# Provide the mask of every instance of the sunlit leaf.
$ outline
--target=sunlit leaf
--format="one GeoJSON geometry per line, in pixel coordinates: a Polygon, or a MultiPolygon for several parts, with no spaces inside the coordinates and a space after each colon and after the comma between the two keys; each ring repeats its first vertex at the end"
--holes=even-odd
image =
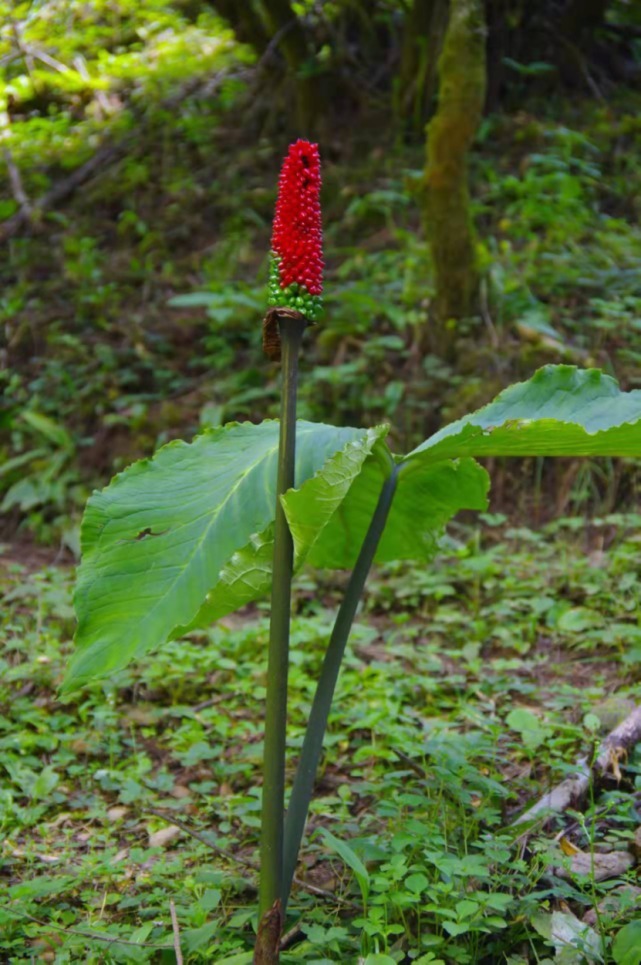
{"type": "MultiPolygon", "coordinates": [[[[461,509],[486,509],[489,481],[486,471],[472,459],[446,460],[436,465],[409,464],[402,468],[387,524],[376,554],[376,560],[382,562],[400,559],[430,560],[437,548],[437,540],[447,522],[461,509]]],[[[374,451],[349,490],[338,512],[333,515],[309,553],[309,562],[320,567],[350,567],[354,564],[378,500],[385,477],[389,470],[382,458],[374,451]]],[[[299,532],[298,520],[304,518],[305,508],[301,499],[296,519],[291,512],[294,494],[290,494],[285,501],[291,528],[295,534],[299,532]]]]}
{"type": "Polygon", "coordinates": [[[588,456],[592,455],[641,456],[641,390],[621,392],[615,380],[597,370],[582,370],[569,365],[543,367],[528,381],[510,386],[488,405],[439,431],[406,456],[406,461],[434,462],[459,456],[588,456]]]}
{"type": "MultiPolygon", "coordinates": [[[[171,442],[150,459],[135,464],[90,498],[81,529],[83,557],[79,571],[75,601],[78,618],[77,647],[64,685],[67,689],[125,666],[129,661],[164,642],[179,627],[189,626],[227,566],[234,566],[233,555],[247,547],[254,533],[264,533],[274,516],[279,423],[270,421],[258,425],[236,424],[204,432],[190,444],[171,442]]],[[[296,484],[300,485],[315,474],[335,452],[354,440],[367,438],[367,430],[334,427],[300,422],[297,431],[296,484]]],[[[226,612],[239,604],[232,599],[226,612]]]]}
{"type": "MultiPolygon", "coordinates": [[[[314,544],[343,501],[350,487],[361,471],[363,464],[375,446],[384,447],[382,441],[389,428],[384,425],[373,429],[365,430],[334,453],[313,476],[305,481],[301,487],[291,491],[283,497],[292,525],[295,554],[295,568],[300,568],[314,544]]],[[[264,532],[252,535],[248,543],[234,554],[221,571],[218,581],[207,595],[205,602],[188,628],[178,628],[175,636],[187,629],[205,626],[243,605],[266,595],[270,590],[273,549],[273,526],[271,523],[264,532]]]]}

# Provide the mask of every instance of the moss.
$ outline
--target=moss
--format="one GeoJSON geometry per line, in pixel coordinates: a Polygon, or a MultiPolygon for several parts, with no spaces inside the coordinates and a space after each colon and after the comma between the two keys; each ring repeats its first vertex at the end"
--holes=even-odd
{"type": "Polygon", "coordinates": [[[441,348],[454,340],[451,321],[473,313],[478,289],[478,271],[476,261],[474,232],[470,213],[467,180],[467,155],[482,116],[486,85],[484,20],[480,0],[452,0],[450,18],[438,67],[439,79],[439,97],[437,111],[427,128],[427,161],[425,171],[425,194],[424,217],[436,275],[436,293],[434,313],[441,348]]]}

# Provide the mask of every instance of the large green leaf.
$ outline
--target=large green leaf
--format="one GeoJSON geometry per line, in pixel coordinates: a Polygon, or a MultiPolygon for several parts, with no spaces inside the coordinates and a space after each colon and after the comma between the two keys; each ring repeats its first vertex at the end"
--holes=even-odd
{"type": "MultiPolygon", "coordinates": [[[[531,380],[507,388],[488,406],[446,427],[401,460],[398,488],[376,556],[379,562],[400,559],[429,560],[444,524],[460,509],[485,509],[488,484],[486,473],[474,462],[473,456],[584,455],[641,455],[641,390],[623,394],[614,380],[595,370],[582,370],[569,366],[549,366],[539,370],[531,380]]],[[[314,536],[312,525],[318,499],[322,499],[323,472],[302,491],[291,491],[283,499],[296,544],[308,547],[308,561],[317,566],[352,567],[373,513],[387,470],[384,461],[373,454],[322,532],[314,536]]]]}
{"type": "MultiPolygon", "coordinates": [[[[208,622],[263,594],[269,588],[279,423],[267,422],[260,425],[235,424],[206,432],[191,444],[171,443],[151,459],[135,464],[89,501],[82,529],[83,557],[77,587],[78,645],[65,685],[69,688],[112,671],[184,629],[208,622]]],[[[641,455],[641,391],[622,393],[611,377],[567,366],[548,366],[527,382],[505,389],[492,404],[440,431],[401,460],[398,487],[376,559],[429,559],[444,524],[461,508],[485,508],[488,476],[472,457],[490,455],[641,455]]],[[[384,429],[364,430],[299,423],[297,435],[297,487],[282,498],[295,543],[297,565],[306,559],[318,566],[347,567],[354,564],[392,460],[383,440],[384,429]]]]}
{"type": "MultiPolygon", "coordinates": [[[[135,463],[89,500],[81,532],[83,556],[79,571],[75,601],[78,619],[77,646],[64,686],[69,689],[125,666],[129,661],[168,639],[172,632],[191,623],[226,566],[233,565],[234,554],[247,547],[254,533],[264,533],[274,516],[279,423],[270,420],[259,425],[233,424],[203,433],[190,444],[175,442],[164,447],[151,459],[135,463]]],[[[296,481],[299,486],[317,472],[329,458],[349,443],[371,439],[367,431],[300,422],[297,429],[296,481]]],[[[231,599],[231,610],[239,604],[231,599]]]]}
{"type": "Polygon", "coordinates": [[[418,459],[424,464],[461,456],[588,456],[592,455],[641,456],[641,390],[621,392],[615,380],[597,370],[581,370],[569,365],[543,367],[528,381],[510,386],[488,405],[441,430],[405,457],[406,462],[418,459]]]}
{"type": "MultiPolygon", "coordinates": [[[[376,554],[376,560],[382,562],[400,559],[429,560],[433,555],[440,535],[446,522],[461,509],[486,509],[489,480],[486,471],[471,458],[424,466],[418,462],[403,467],[386,526],[376,554]]],[[[323,496],[325,468],[301,490],[292,490],[282,498],[296,547],[307,554],[308,562],[319,567],[353,567],[372,516],[385,478],[389,471],[389,458],[385,460],[382,452],[376,450],[368,459],[337,510],[317,535],[310,527],[310,522],[318,511],[317,507],[323,496]]]]}
{"type": "MultiPolygon", "coordinates": [[[[389,463],[392,459],[383,441],[389,426],[383,425],[363,432],[329,457],[315,475],[307,479],[300,488],[290,491],[291,495],[303,500],[305,509],[299,525],[305,536],[301,539],[297,530],[293,531],[295,547],[295,570],[304,563],[310,549],[342,502],[354,481],[360,474],[365,461],[375,447],[379,458],[389,463]]],[[[189,626],[177,628],[175,635],[199,627],[206,626],[228,613],[267,594],[270,590],[273,549],[273,523],[262,533],[252,535],[248,544],[234,554],[221,571],[217,584],[206,596],[205,602],[189,626]]]]}

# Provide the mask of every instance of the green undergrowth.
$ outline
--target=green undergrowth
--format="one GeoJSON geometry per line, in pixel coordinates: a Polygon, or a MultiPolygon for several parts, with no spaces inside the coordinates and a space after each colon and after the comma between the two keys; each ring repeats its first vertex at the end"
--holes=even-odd
{"type": "MultiPolygon", "coordinates": [[[[26,525],[42,542],[76,544],[75,526],[88,491],[138,456],[206,424],[277,414],[277,367],[264,362],[259,325],[267,303],[269,241],[278,167],[291,133],[263,89],[267,83],[213,13],[153,0],[119,3],[118,18],[102,0],[70,4],[67,21],[48,17],[49,6],[17,5],[23,38],[36,52],[29,71],[9,25],[0,35],[5,100],[12,96],[11,124],[4,138],[32,203],[62,181],[106,142],[121,151],[68,199],[43,214],[36,230],[22,231],[7,244],[0,269],[0,319],[7,345],[0,377],[0,511],[4,533],[26,525]],[[58,61],[53,68],[38,53],[58,61]]],[[[307,338],[300,415],[345,426],[391,421],[397,449],[408,450],[430,430],[491,398],[500,388],[551,361],[603,366],[628,388],[639,387],[641,276],[638,263],[641,129],[638,92],[620,86],[605,103],[584,98],[524,102],[519,110],[485,118],[471,157],[471,193],[483,279],[480,315],[459,322],[456,366],[428,351],[428,318],[435,287],[432,268],[420,225],[418,187],[425,145],[403,142],[380,106],[321,143],[327,272],[324,317],[307,338]]],[[[5,172],[0,170],[0,221],[15,214],[17,203],[5,172]]]]}
{"type": "MultiPolygon", "coordinates": [[[[310,825],[286,925],[294,930],[282,962],[433,963],[621,962],[635,915],[634,867],[598,884],[593,874],[563,876],[572,847],[591,854],[627,852],[641,823],[639,759],[621,761],[622,782],[607,788],[584,814],[571,813],[548,829],[532,828],[526,845],[509,825],[524,808],[566,775],[629,710],[641,673],[641,590],[638,571],[640,517],[616,515],[591,522],[567,517],[538,531],[510,528],[503,516],[491,515],[483,531],[455,526],[435,564],[424,570],[397,565],[374,573],[340,678],[310,825]]],[[[0,658],[0,823],[3,841],[0,893],[0,951],[12,962],[174,962],[170,901],[175,905],[185,962],[250,963],[256,916],[255,861],[259,822],[265,661],[268,624],[264,607],[253,608],[166,646],[145,664],[118,673],[108,683],[61,702],[56,695],[72,645],[71,572],[53,564],[38,571],[12,560],[8,549],[2,560],[5,595],[0,658]],[[205,836],[200,841],[173,823],[172,819],[205,836]]],[[[292,638],[290,779],[341,581],[312,574],[298,578],[292,638]]]]}

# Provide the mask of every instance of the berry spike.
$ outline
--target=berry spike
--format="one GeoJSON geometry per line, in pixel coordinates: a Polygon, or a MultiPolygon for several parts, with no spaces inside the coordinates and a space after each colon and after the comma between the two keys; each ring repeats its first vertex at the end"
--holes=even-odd
{"type": "Polygon", "coordinates": [[[320,158],[317,144],[300,139],[291,145],[282,166],[272,234],[272,243],[268,305],[273,308],[283,308],[299,312],[312,322],[319,316],[322,305],[322,238],[320,196],[320,158]]]}

